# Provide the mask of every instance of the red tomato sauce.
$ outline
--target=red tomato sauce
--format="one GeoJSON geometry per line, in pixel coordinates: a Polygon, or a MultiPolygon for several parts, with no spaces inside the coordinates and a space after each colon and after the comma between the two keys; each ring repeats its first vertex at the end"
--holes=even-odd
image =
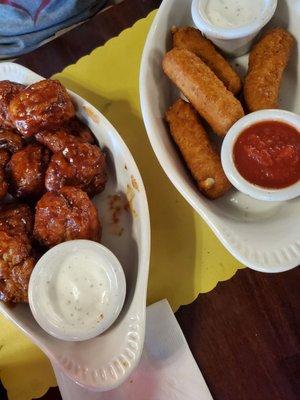
{"type": "Polygon", "coordinates": [[[249,182],[262,187],[275,189],[287,187],[299,181],[300,177],[300,132],[292,126],[283,122],[277,121],[265,121],[254,124],[243,131],[236,140],[233,150],[234,163],[240,174],[249,182]]]}

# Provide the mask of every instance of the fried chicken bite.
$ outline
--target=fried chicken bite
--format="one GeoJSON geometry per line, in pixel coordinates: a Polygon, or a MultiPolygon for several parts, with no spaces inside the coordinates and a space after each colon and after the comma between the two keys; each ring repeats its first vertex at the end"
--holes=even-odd
{"type": "Polygon", "coordinates": [[[4,128],[13,128],[14,125],[10,119],[9,115],[8,110],[9,105],[14,96],[20,93],[25,87],[24,85],[6,80],[2,80],[4,81],[0,81],[0,126],[4,128]]]}
{"type": "Polygon", "coordinates": [[[0,200],[4,198],[5,198],[6,195],[8,190],[8,185],[5,178],[5,172],[3,168],[0,168],[0,200]]]}
{"type": "Polygon", "coordinates": [[[24,240],[20,235],[6,232],[7,231],[0,230],[0,300],[7,302],[12,302],[16,303],[21,302],[28,302],[28,287],[30,276],[36,262],[35,258],[32,254],[32,249],[29,241],[24,240]]]}
{"type": "Polygon", "coordinates": [[[21,136],[17,133],[11,129],[1,129],[0,127],[0,149],[8,150],[10,153],[14,153],[24,147],[24,142],[21,136]]]}
{"type": "Polygon", "coordinates": [[[75,136],[80,139],[80,141],[89,143],[93,144],[95,141],[94,135],[88,126],[77,118],[78,117],[73,117],[75,118],[70,119],[64,126],[67,132],[72,135],[75,136]]]}
{"type": "Polygon", "coordinates": [[[65,241],[77,239],[87,239],[96,241],[100,241],[101,235],[101,226],[96,208],[85,192],[75,187],[65,186],[57,192],[48,192],[39,200],[36,206],[34,229],[34,237],[38,240],[41,245],[51,247],[65,241]]]}
{"type": "Polygon", "coordinates": [[[10,155],[8,151],[1,149],[0,150],[0,168],[6,167],[5,166],[9,160],[10,159],[10,155]]]}
{"type": "Polygon", "coordinates": [[[9,193],[16,198],[36,198],[42,195],[45,190],[44,179],[45,181],[45,174],[50,158],[50,153],[48,149],[38,144],[31,144],[13,154],[10,160],[6,166],[6,174],[9,185],[9,193]]]}
{"type": "Polygon", "coordinates": [[[60,152],[70,145],[81,142],[80,138],[69,134],[66,130],[62,129],[56,130],[50,130],[46,131],[46,130],[39,132],[35,135],[36,140],[48,148],[54,153],[60,152]]]}
{"type": "Polygon", "coordinates": [[[36,133],[44,129],[54,128],[59,126],[75,116],[75,110],[71,99],[66,90],[59,81],[47,79],[38,82],[31,85],[21,92],[17,94],[9,104],[9,116],[14,125],[18,130],[25,137],[31,136],[36,133]]]}
{"type": "Polygon", "coordinates": [[[67,146],[64,150],[54,154],[52,157],[46,172],[45,183],[46,189],[49,191],[57,191],[64,186],[75,186],[87,192],[90,197],[92,197],[104,189],[107,179],[107,171],[105,155],[97,146],[86,143],[77,143],[67,146]]]}
{"type": "Polygon", "coordinates": [[[89,143],[93,144],[95,142],[93,134],[89,128],[77,118],[75,117],[63,125],[59,128],[55,130],[45,130],[38,132],[35,136],[36,140],[40,143],[49,148],[54,153],[64,150],[68,146],[80,142],[85,143],[89,143]]]}
{"type": "Polygon", "coordinates": [[[6,181],[5,172],[5,166],[9,160],[10,156],[8,152],[5,150],[0,149],[0,200],[4,198],[6,196],[8,189],[8,185],[6,181]]]}
{"type": "Polygon", "coordinates": [[[13,202],[0,205],[0,231],[5,231],[10,234],[13,235],[19,234],[23,238],[26,240],[32,238],[33,228],[33,215],[30,208],[27,204],[17,203],[13,202]]]}

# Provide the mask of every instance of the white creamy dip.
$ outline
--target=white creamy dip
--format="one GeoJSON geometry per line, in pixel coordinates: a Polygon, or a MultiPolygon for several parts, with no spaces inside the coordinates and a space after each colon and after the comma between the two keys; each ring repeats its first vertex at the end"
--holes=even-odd
{"type": "Polygon", "coordinates": [[[30,282],[30,305],[34,315],[41,326],[55,336],[62,338],[72,338],[78,341],[93,336],[93,332],[99,333],[107,328],[117,316],[122,306],[125,294],[119,289],[120,285],[117,278],[115,267],[109,258],[102,258],[96,250],[84,248],[79,248],[71,252],[63,252],[55,255],[55,248],[53,248],[54,253],[50,259],[51,265],[42,266],[40,273],[35,273],[30,282]]]}
{"type": "Polygon", "coordinates": [[[264,0],[207,0],[206,6],[204,6],[204,11],[210,23],[216,26],[223,28],[233,28],[242,26],[251,23],[260,18],[264,9],[264,0]]]}

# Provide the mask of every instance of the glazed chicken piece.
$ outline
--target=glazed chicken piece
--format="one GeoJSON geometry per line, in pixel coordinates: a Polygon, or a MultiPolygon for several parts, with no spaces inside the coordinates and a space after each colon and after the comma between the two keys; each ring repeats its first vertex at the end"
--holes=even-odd
{"type": "Polygon", "coordinates": [[[9,193],[16,198],[36,198],[42,195],[45,190],[44,179],[45,181],[45,174],[50,158],[50,153],[48,149],[38,144],[31,144],[13,154],[6,167],[6,173],[9,185],[9,193]]]}
{"type": "Polygon", "coordinates": [[[28,287],[30,276],[36,262],[35,257],[31,254],[32,250],[30,243],[17,234],[9,233],[6,231],[0,230],[0,300],[7,302],[12,302],[16,303],[21,302],[28,302],[28,287]]]}
{"type": "Polygon", "coordinates": [[[21,134],[25,137],[31,136],[40,131],[46,129],[52,129],[57,127],[69,120],[75,116],[75,110],[71,99],[66,90],[59,81],[49,79],[40,81],[31,85],[15,96],[9,105],[9,116],[14,125],[21,134]]]}
{"type": "Polygon", "coordinates": [[[0,200],[4,198],[6,196],[8,189],[8,185],[6,181],[5,172],[5,166],[9,160],[10,156],[8,151],[0,149],[0,200]]]}
{"type": "Polygon", "coordinates": [[[107,179],[107,171],[105,155],[97,146],[86,143],[77,143],[67,146],[64,150],[54,154],[52,157],[46,172],[45,183],[46,189],[49,191],[57,191],[64,186],[75,186],[85,191],[92,197],[104,189],[107,179]]]}
{"type": "Polygon", "coordinates": [[[25,87],[24,85],[6,80],[2,81],[0,81],[0,126],[4,128],[13,128],[14,124],[11,121],[9,117],[8,108],[10,103],[14,96],[20,93],[25,87]]]}
{"type": "Polygon", "coordinates": [[[33,251],[30,240],[32,236],[33,228],[33,216],[28,205],[15,203],[8,203],[0,205],[0,300],[7,302],[27,302],[28,298],[27,294],[29,279],[32,271],[36,262],[36,257],[33,251]]]}
{"type": "Polygon", "coordinates": [[[20,235],[24,240],[28,240],[32,236],[33,228],[33,216],[29,206],[25,204],[19,203],[15,203],[0,204],[0,231],[5,231],[10,234],[14,235],[20,235]]]}
{"type": "Polygon", "coordinates": [[[81,139],[80,140],[80,141],[89,143],[93,144],[95,141],[94,135],[88,126],[77,118],[77,117],[70,119],[64,126],[68,133],[81,139]]]}
{"type": "Polygon", "coordinates": [[[65,241],[76,239],[87,239],[96,241],[100,241],[101,235],[101,226],[96,208],[85,192],[77,188],[65,186],[57,192],[48,192],[39,200],[36,206],[36,210],[34,228],[34,236],[43,246],[51,247],[65,241]]]}
{"type": "Polygon", "coordinates": [[[47,147],[54,153],[64,150],[68,146],[79,142],[86,143],[94,143],[94,138],[92,133],[90,129],[77,118],[74,118],[67,123],[62,127],[55,130],[46,130],[38,132],[35,136],[36,140],[40,143],[47,147]]]}
{"type": "Polygon", "coordinates": [[[6,181],[5,174],[5,172],[3,168],[0,168],[0,200],[4,198],[6,196],[8,189],[8,185],[6,181]]]}
{"type": "Polygon", "coordinates": [[[8,151],[6,150],[0,149],[0,168],[6,167],[5,166],[8,162],[10,158],[10,155],[8,151]]]}
{"type": "Polygon", "coordinates": [[[9,151],[10,153],[14,153],[24,147],[24,142],[21,136],[17,133],[11,129],[1,129],[0,127],[0,149],[4,149],[9,151]]]}

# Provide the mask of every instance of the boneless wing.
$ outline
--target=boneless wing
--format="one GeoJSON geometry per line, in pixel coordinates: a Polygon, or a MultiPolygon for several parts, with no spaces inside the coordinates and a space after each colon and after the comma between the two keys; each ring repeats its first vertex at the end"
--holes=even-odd
{"type": "Polygon", "coordinates": [[[0,150],[0,200],[4,198],[6,196],[8,189],[8,185],[6,180],[5,171],[5,167],[10,158],[9,152],[5,150],[1,149],[0,150]]]}
{"type": "Polygon", "coordinates": [[[86,143],[76,143],[64,148],[64,150],[54,154],[51,158],[48,168],[46,172],[45,184],[47,191],[56,191],[65,186],[75,186],[80,188],[88,193],[90,197],[92,197],[104,189],[107,179],[107,171],[105,155],[104,154],[99,147],[86,143]]]}
{"type": "Polygon", "coordinates": [[[44,179],[45,181],[45,172],[50,159],[50,153],[48,149],[38,144],[32,144],[27,146],[23,149],[13,154],[6,167],[6,173],[9,185],[9,192],[16,198],[38,198],[45,190],[44,179]]]}
{"type": "Polygon", "coordinates": [[[31,253],[32,249],[30,244],[18,235],[9,233],[0,229],[0,300],[7,302],[28,302],[28,287],[30,276],[36,262],[35,257],[33,257],[31,253]]]}
{"type": "Polygon", "coordinates": [[[0,128],[0,149],[8,150],[9,152],[13,153],[23,148],[24,146],[24,142],[21,136],[17,133],[11,129],[4,129],[0,128]]]}
{"type": "Polygon", "coordinates": [[[62,242],[75,239],[87,239],[96,241],[100,241],[101,235],[101,227],[96,207],[91,201],[85,192],[77,188],[66,186],[56,192],[48,192],[39,200],[36,206],[34,229],[34,236],[43,246],[51,247],[62,242]]]}
{"type": "Polygon", "coordinates": [[[20,93],[25,87],[24,85],[6,80],[2,80],[4,81],[0,81],[0,127],[7,128],[12,128],[14,125],[10,119],[8,110],[10,102],[14,97],[16,95],[20,93]]]}
{"type": "Polygon", "coordinates": [[[14,125],[21,134],[25,137],[30,136],[44,129],[57,127],[75,116],[75,110],[70,97],[65,88],[61,85],[59,81],[48,79],[32,84],[13,98],[9,105],[9,116],[14,125]]]}
{"type": "Polygon", "coordinates": [[[33,231],[33,215],[30,208],[27,204],[17,203],[13,202],[13,203],[0,204],[0,230],[5,231],[11,234],[19,234],[23,238],[27,239],[31,238],[33,231]]]}

